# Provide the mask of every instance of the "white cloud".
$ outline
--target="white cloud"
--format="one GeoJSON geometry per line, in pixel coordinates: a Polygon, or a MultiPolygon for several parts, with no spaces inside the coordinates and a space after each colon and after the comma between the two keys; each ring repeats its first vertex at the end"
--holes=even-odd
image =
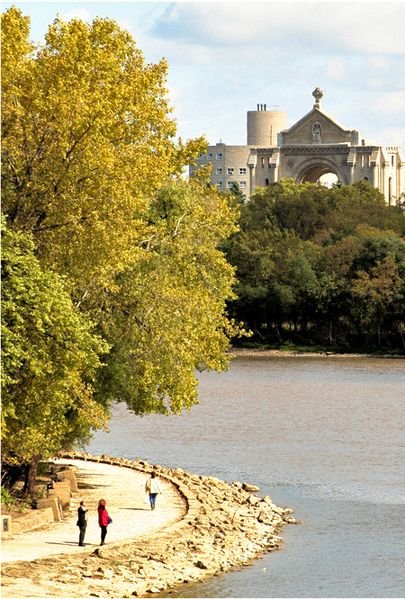
{"type": "Polygon", "coordinates": [[[65,21],[69,21],[73,19],[78,19],[82,20],[86,22],[91,22],[92,20],[91,12],[87,9],[83,7],[78,7],[61,13],[60,15],[61,19],[65,21]]]}
{"type": "Polygon", "coordinates": [[[189,44],[209,44],[237,46],[248,44],[260,45],[264,43],[270,48],[286,43],[296,47],[317,48],[327,53],[337,50],[348,52],[405,53],[405,36],[402,31],[405,20],[405,4],[401,2],[300,2],[287,1],[283,2],[267,1],[269,2],[188,2],[171,4],[161,18],[155,23],[152,32],[160,38],[170,38],[185,41],[189,44]]]}

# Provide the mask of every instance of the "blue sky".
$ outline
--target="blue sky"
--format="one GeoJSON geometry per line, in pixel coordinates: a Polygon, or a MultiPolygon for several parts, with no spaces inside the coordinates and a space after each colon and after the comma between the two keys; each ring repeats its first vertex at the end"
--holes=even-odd
{"type": "Polygon", "coordinates": [[[148,62],[157,62],[162,56],[168,59],[170,68],[168,83],[179,135],[186,139],[204,134],[210,143],[246,144],[246,112],[263,103],[286,112],[289,127],[313,107],[312,90],[318,86],[325,92],[321,107],[347,128],[358,129],[366,142],[405,146],[405,1],[307,1],[273,0],[220,2],[216,1],[162,2],[113,2],[97,0],[93,2],[48,1],[2,2],[2,10],[14,4],[31,17],[31,39],[42,42],[48,26],[57,15],[67,20],[75,16],[90,22],[96,16],[113,18],[133,35],[148,62]]]}

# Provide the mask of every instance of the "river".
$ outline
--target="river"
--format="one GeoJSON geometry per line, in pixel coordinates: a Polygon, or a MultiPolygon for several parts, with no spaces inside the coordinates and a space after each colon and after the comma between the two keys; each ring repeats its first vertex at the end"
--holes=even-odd
{"type": "Polygon", "coordinates": [[[277,505],[292,507],[300,525],[290,525],[282,529],[283,548],[256,561],[252,565],[196,585],[186,585],[172,597],[405,597],[404,549],[405,545],[405,361],[401,359],[348,357],[237,357],[225,373],[203,373],[199,375],[200,403],[181,416],[134,416],[121,404],[114,407],[109,433],[98,432],[86,450],[92,453],[143,459],[166,466],[181,467],[197,474],[212,475],[228,481],[236,480],[257,484],[261,495],[269,494],[277,505]]]}

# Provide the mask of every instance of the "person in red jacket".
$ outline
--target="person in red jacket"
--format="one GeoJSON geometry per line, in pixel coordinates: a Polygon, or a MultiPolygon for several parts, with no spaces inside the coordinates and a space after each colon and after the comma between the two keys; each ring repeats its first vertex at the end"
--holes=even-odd
{"type": "Polygon", "coordinates": [[[101,541],[100,545],[105,545],[105,540],[107,533],[107,527],[112,521],[107,512],[106,507],[106,501],[100,498],[98,506],[98,517],[99,525],[101,529],[101,541]]]}

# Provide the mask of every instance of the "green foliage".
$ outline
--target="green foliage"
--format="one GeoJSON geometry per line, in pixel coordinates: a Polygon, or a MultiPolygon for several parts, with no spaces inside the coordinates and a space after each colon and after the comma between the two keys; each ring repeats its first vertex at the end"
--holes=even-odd
{"type": "Polygon", "coordinates": [[[155,65],[145,63],[143,56],[130,35],[110,19],[95,19],[91,25],[76,19],[66,22],[58,19],[49,27],[45,44],[33,55],[29,45],[15,42],[26,32],[26,20],[17,9],[11,8],[3,14],[2,107],[3,129],[3,209],[12,228],[31,232],[42,264],[70,278],[76,300],[86,299],[86,308],[97,308],[103,300],[104,292],[115,288],[116,275],[132,265],[137,258],[138,247],[144,236],[150,200],[166,180],[181,175],[184,165],[205,147],[201,139],[182,144],[175,141],[176,126],[172,118],[166,89],[167,63],[163,60],[155,65]]]}
{"type": "Polygon", "coordinates": [[[14,505],[15,501],[15,499],[11,493],[8,489],[2,486],[1,489],[1,503],[2,507],[3,505],[8,509],[9,509],[14,505]]]}
{"type": "Polygon", "coordinates": [[[169,184],[158,193],[150,208],[150,234],[142,253],[142,258],[133,269],[129,269],[120,276],[119,294],[110,299],[116,310],[109,336],[114,347],[111,358],[101,373],[101,389],[113,399],[125,400],[135,413],[180,411],[191,406],[197,400],[195,369],[224,369],[228,364],[225,351],[229,346],[229,338],[241,332],[225,316],[225,301],[232,298],[233,271],[218,248],[219,241],[235,231],[235,211],[228,206],[226,196],[213,189],[207,188],[195,180],[189,183],[180,181],[169,184]]]}
{"type": "Polygon", "coordinates": [[[136,413],[179,412],[197,401],[196,369],[226,369],[229,338],[242,332],[226,315],[226,301],[233,298],[234,271],[220,249],[225,239],[236,230],[237,209],[230,196],[209,187],[203,170],[190,182],[182,181],[183,168],[203,152],[207,144],[202,138],[185,142],[175,139],[176,130],[166,89],[167,63],[147,64],[131,35],[109,19],[95,19],[91,25],[76,19],[66,23],[59,18],[50,26],[42,48],[29,44],[29,20],[15,7],[2,14],[2,113],[3,139],[2,158],[3,210],[6,216],[4,284],[4,384],[7,397],[4,408],[3,450],[9,460],[32,462],[86,437],[91,429],[102,425],[110,400],[126,401],[136,413]]]}
{"type": "Polygon", "coordinates": [[[57,274],[43,270],[33,252],[34,246],[29,236],[11,231],[4,226],[2,244],[2,395],[3,399],[2,422],[2,457],[9,463],[27,463],[36,454],[50,456],[71,440],[87,438],[91,429],[99,428],[106,418],[102,406],[94,401],[92,384],[99,364],[99,356],[107,351],[107,345],[92,332],[90,324],[77,310],[72,303],[64,280],[57,274]]]}
{"type": "Polygon", "coordinates": [[[243,193],[238,182],[234,181],[231,182],[231,187],[229,188],[229,192],[234,199],[237,205],[238,204],[242,204],[246,201],[246,197],[243,193]]]}
{"type": "Polygon", "coordinates": [[[298,340],[311,339],[313,343],[347,344],[354,335],[362,335],[362,343],[373,336],[379,346],[383,337],[401,348],[403,342],[405,291],[405,216],[399,208],[386,206],[380,193],[363,181],[354,185],[329,188],[314,184],[298,184],[291,180],[284,180],[258,192],[241,211],[241,229],[227,244],[228,257],[237,270],[238,280],[238,300],[232,304],[233,314],[247,323],[261,340],[289,337],[298,340]]]}

